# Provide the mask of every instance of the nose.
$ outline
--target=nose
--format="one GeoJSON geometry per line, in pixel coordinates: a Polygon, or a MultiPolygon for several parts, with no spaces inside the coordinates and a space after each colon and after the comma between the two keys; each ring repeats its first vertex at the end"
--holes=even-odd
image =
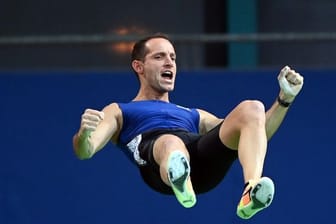
{"type": "Polygon", "coordinates": [[[174,61],[172,61],[174,60],[169,57],[166,57],[165,62],[165,66],[173,66],[174,61]]]}

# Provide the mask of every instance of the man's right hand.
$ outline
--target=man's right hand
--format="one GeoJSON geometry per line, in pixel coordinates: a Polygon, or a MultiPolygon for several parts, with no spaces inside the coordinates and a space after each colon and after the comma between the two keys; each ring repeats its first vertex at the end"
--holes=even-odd
{"type": "Polygon", "coordinates": [[[85,138],[89,136],[91,132],[95,131],[97,127],[104,118],[104,112],[92,109],[86,109],[82,115],[81,118],[81,124],[80,129],[78,135],[85,138]]]}

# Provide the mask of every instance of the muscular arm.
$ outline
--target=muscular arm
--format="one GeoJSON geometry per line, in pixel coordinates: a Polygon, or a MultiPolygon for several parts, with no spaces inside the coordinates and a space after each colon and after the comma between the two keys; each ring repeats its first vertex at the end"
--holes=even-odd
{"type": "Polygon", "coordinates": [[[73,145],[76,156],[80,159],[87,159],[91,158],[94,154],[100,150],[112,139],[116,137],[120,130],[122,121],[121,116],[121,112],[117,104],[113,103],[105,107],[102,111],[98,111],[89,109],[82,115],[81,126],[78,132],[74,135],[73,140],[73,145]]]}
{"type": "Polygon", "coordinates": [[[274,134],[278,129],[284,119],[285,115],[287,114],[288,108],[282,106],[276,101],[266,113],[266,131],[267,139],[269,140],[274,134]]]}
{"type": "MultiPolygon", "coordinates": [[[[300,74],[291,69],[286,65],[280,72],[278,76],[279,86],[280,84],[280,89],[279,98],[285,102],[292,103],[297,95],[300,91],[303,85],[304,79],[300,74]]],[[[272,137],[279,127],[288,111],[289,107],[285,107],[279,104],[280,103],[276,100],[274,104],[271,107],[266,113],[266,133],[268,141],[272,137]]]]}

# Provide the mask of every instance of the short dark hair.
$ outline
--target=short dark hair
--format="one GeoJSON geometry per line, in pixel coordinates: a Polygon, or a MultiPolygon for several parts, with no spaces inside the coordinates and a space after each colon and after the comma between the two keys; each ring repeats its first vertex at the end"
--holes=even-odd
{"type": "Polygon", "coordinates": [[[157,38],[162,38],[168,40],[170,43],[171,41],[168,36],[168,35],[161,33],[156,33],[151,35],[150,35],[143,38],[138,41],[134,44],[133,49],[131,55],[131,61],[136,60],[138,60],[143,61],[145,57],[148,52],[148,50],[145,45],[149,40],[157,38]]]}

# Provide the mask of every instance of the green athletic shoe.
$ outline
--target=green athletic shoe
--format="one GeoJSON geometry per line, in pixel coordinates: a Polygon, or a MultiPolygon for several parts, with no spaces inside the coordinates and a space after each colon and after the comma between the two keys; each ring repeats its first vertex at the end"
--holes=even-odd
{"type": "Polygon", "coordinates": [[[237,214],[240,218],[244,219],[248,219],[250,218],[258,212],[262,210],[270,205],[273,199],[274,193],[274,184],[272,180],[270,178],[266,177],[262,177],[258,182],[254,183],[248,183],[245,188],[245,191],[238,205],[237,210],[237,214]]]}
{"type": "Polygon", "coordinates": [[[193,189],[188,189],[187,185],[187,181],[190,175],[190,167],[189,163],[187,159],[181,152],[177,151],[173,152],[172,152],[170,156],[169,156],[167,169],[168,171],[168,179],[171,184],[172,189],[177,199],[185,208],[189,208],[193,207],[196,203],[196,197],[194,192],[193,189]]]}

